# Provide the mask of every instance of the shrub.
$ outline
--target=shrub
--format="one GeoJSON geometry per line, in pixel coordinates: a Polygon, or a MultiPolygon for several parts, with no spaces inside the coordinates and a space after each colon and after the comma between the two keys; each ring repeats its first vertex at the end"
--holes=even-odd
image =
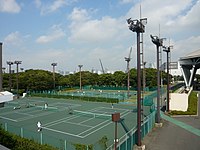
{"type": "Polygon", "coordinates": [[[39,93],[35,94],[31,94],[32,97],[43,97],[52,98],[56,98],[71,99],[78,99],[84,101],[99,102],[115,103],[117,103],[120,101],[117,99],[110,98],[98,97],[94,97],[78,96],[64,95],[48,94],[39,93]]]}
{"type": "Polygon", "coordinates": [[[12,150],[12,149],[15,150],[57,150],[57,149],[51,146],[44,144],[46,145],[42,145],[33,141],[34,140],[30,140],[25,138],[21,138],[20,136],[12,134],[6,131],[0,127],[0,144],[1,144],[12,150]]]}

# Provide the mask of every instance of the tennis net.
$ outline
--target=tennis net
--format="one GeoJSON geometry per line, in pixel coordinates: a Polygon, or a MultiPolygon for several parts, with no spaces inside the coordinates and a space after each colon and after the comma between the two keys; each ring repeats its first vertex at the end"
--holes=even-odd
{"type": "Polygon", "coordinates": [[[29,107],[32,108],[37,109],[44,110],[57,111],[59,109],[56,107],[49,106],[45,108],[45,106],[44,105],[40,105],[29,103],[29,107]]]}
{"type": "Polygon", "coordinates": [[[73,114],[76,115],[87,117],[97,118],[104,119],[111,119],[111,115],[107,114],[103,114],[90,112],[75,110],[73,110],[73,114]]]}

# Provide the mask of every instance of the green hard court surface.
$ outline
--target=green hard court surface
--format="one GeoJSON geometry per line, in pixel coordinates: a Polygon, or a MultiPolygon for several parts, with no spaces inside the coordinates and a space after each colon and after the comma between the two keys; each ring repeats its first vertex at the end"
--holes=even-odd
{"type": "MultiPolygon", "coordinates": [[[[114,131],[115,124],[112,120],[112,114],[116,112],[120,112],[121,120],[118,124],[118,138],[122,137],[125,133],[135,127],[137,122],[136,119],[137,115],[136,110],[136,104],[113,104],[114,107],[112,108],[110,103],[91,102],[75,100],[58,99],[48,98],[36,98],[28,97],[23,99],[15,100],[5,103],[5,106],[0,108],[0,122],[3,125],[7,124],[8,131],[13,130],[13,132],[22,135],[22,131],[24,136],[33,139],[38,138],[38,142],[41,137],[41,132],[44,139],[44,143],[53,144],[57,140],[67,140],[67,142],[76,143],[86,144],[87,145],[96,143],[105,135],[108,139],[108,146],[113,144],[114,136],[114,131]],[[37,123],[39,120],[42,124],[42,131],[40,132],[37,131],[37,123]],[[48,108],[44,110],[44,105],[46,103],[48,104],[48,108]],[[23,130],[19,128],[23,128],[23,130]]],[[[147,116],[151,110],[148,106],[144,107],[144,115],[147,116]]]]}

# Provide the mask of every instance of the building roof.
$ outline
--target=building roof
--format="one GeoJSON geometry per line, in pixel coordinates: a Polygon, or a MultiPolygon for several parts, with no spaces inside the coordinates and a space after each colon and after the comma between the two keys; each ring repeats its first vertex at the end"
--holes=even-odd
{"type": "Polygon", "coordinates": [[[194,51],[190,53],[183,57],[180,57],[180,61],[182,59],[188,59],[193,58],[200,57],[200,49],[195,51],[194,51]]]}

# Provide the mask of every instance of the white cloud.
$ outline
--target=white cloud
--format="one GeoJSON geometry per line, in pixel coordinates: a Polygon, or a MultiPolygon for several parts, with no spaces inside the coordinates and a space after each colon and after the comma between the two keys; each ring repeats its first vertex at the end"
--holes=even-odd
{"type": "Polygon", "coordinates": [[[15,13],[19,13],[21,9],[18,3],[14,0],[0,0],[0,12],[15,13]]]}
{"type": "Polygon", "coordinates": [[[132,0],[120,0],[120,3],[125,4],[132,3],[134,1],[132,0]]]}
{"type": "Polygon", "coordinates": [[[41,15],[45,15],[56,11],[62,8],[63,7],[70,5],[72,3],[77,2],[77,0],[53,0],[53,2],[48,3],[44,3],[40,0],[35,0],[35,4],[37,8],[40,8],[41,12],[40,11],[41,15]]]}
{"type": "Polygon", "coordinates": [[[36,0],[34,1],[37,8],[40,8],[42,4],[41,0],[36,0]]]}
{"type": "Polygon", "coordinates": [[[23,42],[23,38],[21,34],[17,31],[15,32],[13,32],[6,36],[4,40],[5,44],[10,45],[15,45],[13,46],[19,45],[23,42]]]}
{"type": "Polygon", "coordinates": [[[54,25],[50,28],[50,32],[46,35],[43,35],[36,39],[36,42],[39,43],[46,43],[54,41],[59,39],[65,36],[65,33],[64,32],[59,25],[54,25]]]}
{"type": "Polygon", "coordinates": [[[119,20],[108,16],[105,16],[98,20],[99,19],[90,19],[92,18],[87,10],[83,9],[74,8],[73,12],[71,13],[69,18],[70,18],[72,22],[70,26],[71,34],[68,41],[77,43],[76,42],[80,43],[84,42],[88,43],[99,42],[97,43],[107,42],[113,40],[117,40],[120,35],[120,32],[123,27],[123,23],[122,25],[120,18],[119,20]]]}
{"type": "MultiPolygon", "coordinates": [[[[71,14],[69,15],[69,19],[73,20],[72,21],[72,23],[74,22],[74,23],[78,22],[82,23],[80,22],[87,21],[89,18],[90,20],[90,17],[88,11],[86,9],[74,8],[71,14]]],[[[73,24],[71,24],[73,25],[75,24],[73,24]]]]}

